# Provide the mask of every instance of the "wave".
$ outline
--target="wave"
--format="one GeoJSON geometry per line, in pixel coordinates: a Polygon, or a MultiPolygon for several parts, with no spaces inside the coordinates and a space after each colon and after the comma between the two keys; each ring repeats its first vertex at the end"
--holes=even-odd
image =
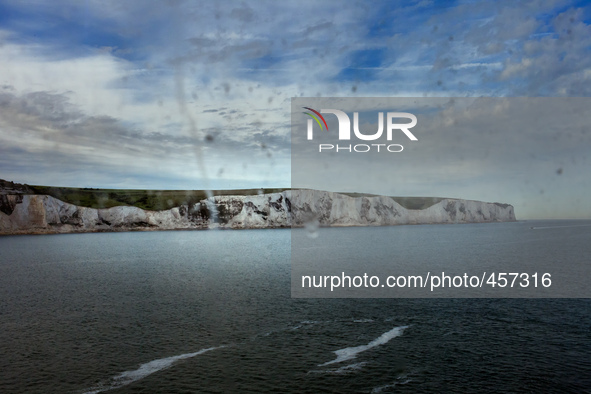
{"type": "Polygon", "coordinates": [[[305,326],[310,326],[316,324],[323,323],[322,321],[318,321],[304,320],[305,321],[301,321],[294,326],[291,326],[286,328],[276,329],[272,330],[260,335],[255,336],[253,339],[255,339],[259,337],[259,336],[266,337],[267,337],[273,334],[280,333],[287,331],[292,331],[297,330],[305,326]]]}
{"type": "Polygon", "coordinates": [[[320,367],[349,360],[356,358],[357,354],[365,351],[377,346],[382,345],[388,342],[392,339],[396,337],[401,335],[408,326],[399,326],[401,327],[396,327],[385,333],[380,336],[366,345],[362,345],[354,347],[350,347],[333,351],[337,357],[336,359],[319,365],[320,367]]]}
{"type": "Polygon", "coordinates": [[[336,369],[329,369],[309,371],[308,374],[312,373],[315,374],[333,374],[337,375],[354,373],[363,369],[364,366],[368,364],[366,361],[357,363],[346,365],[336,369]]]}
{"type": "Polygon", "coordinates": [[[372,389],[371,393],[374,394],[380,393],[385,390],[391,391],[389,389],[393,388],[398,385],[404,385],[412,381],[413,380],[405,377],[402,377],[397,379],[401,380],[400,381],[389,384],[382,386],[377,387],[372,389]]]}
{"type": "Polygon", "coordinates": [[[177,361],[194,357],[200,355],[209,351],[226,347],[227,346],[217,346],[219,347],[214,347],[202,349],[196,352],[183,354],[155,360],[145,363],[140,365],[138,369],[123,372],[120,374],[112,378],[109,382],[90,389],[83,394],[94,394],[122,387],[136,381],[144,378],[149,375],[164,369],[168,368],[177,361]]]}
{"type": "MultiPolygon", "coordinates": [[[[119,388],[130,384],[146,377],[154,373],[170,367],[176,362],[180,360],[192,358],[210,351],[223,348],[230,345],[224,345],[220,346],[202,349],[196,352],[189,353],[153,360],[140,365],[137,369],[125,371],[95,386],[83,391],[83,394],[95,394],[119,388]]],[[[360,353],[372,348],[386,343],[393,338],[401,335],[408,326],[402,326],[394,328],[367,344],[359,346],[340,349],[334,352],[337,357],[336,359],[319,365],[320,367],[353,359],[360,353]]],[[[362,362],[348,365],[333,370],[315,371],[312,372],[318,372],[339,374],[355,372],[363,367],[367,363],[362,362]]],[[[318,321],[301,321],[299,326],[287,328],[293,330],[305,325],[311,325],[321,323],[318,321]]],[[[285,331],[283,330],[276,330],[262,335],[267,336],[275,332],[285,331]]],[[[360,321],[361,323],[370,319],[360,321]]]]}

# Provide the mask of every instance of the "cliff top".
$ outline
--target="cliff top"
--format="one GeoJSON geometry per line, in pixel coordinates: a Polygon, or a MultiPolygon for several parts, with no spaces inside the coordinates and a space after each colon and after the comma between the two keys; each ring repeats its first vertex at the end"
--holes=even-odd
{"type": "MultiPolygon", "coordinates": [[[[154,211],[165,210],[183,205],[193,205],[208,197],[205,190],[156,190],[122,189],[78,188],[68,187],[59,187],[21,184],[0,179],[0,194],[26,194],[49,195],[58,199],[75,205],[93,208],[108,208],[116,206],[131,206],[154,211]]],[[[406,209],[419,210],[425,209],[445,199],[441,197],[403,197],[389,196],[406,209]]],[[[262,189],[249,189],[215,190],[211,191],[213,196],[246,195],[253,195],[284,192],[290,188],[264,188],[262,189]]],[[[375,194],[344,192],[340,194],[352,197],[375,197],[375,194]]],[[[506,204],[495,203],[501,206],[506,204]]]]}
{"type": "Polygon", "coordinates": [[[0,195],[19,194],[35,194],[33,190],[29,185],[16,183],[0,179],[0,195]]]}

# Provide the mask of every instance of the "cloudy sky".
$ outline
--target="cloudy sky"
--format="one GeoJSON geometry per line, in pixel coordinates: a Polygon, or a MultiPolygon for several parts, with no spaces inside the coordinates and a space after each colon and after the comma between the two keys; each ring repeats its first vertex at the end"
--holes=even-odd
{"type": "MultiPolygon", "coordinates": [[[[572,1],[400,1],[235,1],[52,1],[0,0],[0,178],[32,184],[87,187],[178,189],[289,187],[291,183],[290,140],[290,102],[292,97],[591,97],[591,5],[572,1]]],[[[580,151],[575,164],[563,151],[561,158],[544,157],[549,170],[561,183],[545,182],[534,174],[532,164],[522,171],[528,183],[518,202],[504,200],[520,206],[526,217],[551,217],[549,206],[558,202],[576,204],[578,211],[591,218],[591,210],[580,193],[553,195],[557,189],[590,186],[580,151]]],[[[467,197],[466,188],[454,189],[454,178],[469,170],[471,179],[483,179],[473,161],[441,175],[435,183],[432,175],[410,183],[401,178],[398,195],[444,195],[497,201],[493,179],[486,188],[476,181],[467,197]]],[[[591,144],[588,133],[574,139],[579,147],[591,144]]],[[[560,213],[561,217],[578,215],[573,210],[560,213]]]]}

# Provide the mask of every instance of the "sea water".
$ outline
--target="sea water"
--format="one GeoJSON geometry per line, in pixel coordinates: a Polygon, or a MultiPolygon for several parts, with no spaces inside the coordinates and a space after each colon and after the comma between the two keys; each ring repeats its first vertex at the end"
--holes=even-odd
{"type": "MultiPolygon", "coordinates": [[[[148,392],[187,393],[216,392],[383,392],[583,392],[591,390],[591,304],[588,299],[292,299],[290,292],[290,229],[275,230],[143,232],[0,237],[0,393],[115,393],[148,392]]],[[[453,246],[457,231],[445,231],[446,226],[413,226],[413,231],[424,232],[431,238],[435,230],[439,244],[453,246]]],[[[513,223],[478,227],[480,232],[466,231],[477,239],[490,239],[513,223]]],[[[534,222],[530,227],[570,226],[574,223],[534,222]]],[[[318,239],[338,229],[320,229],[318,239]]],[[[360,229],[350,229],[359,232],[360,243],[367,232],[360,229]]],[[[565,236],[572,237],[572,226],[565,236]]],[[[434,253],[432,247],[422,253],[434,253]]]]}

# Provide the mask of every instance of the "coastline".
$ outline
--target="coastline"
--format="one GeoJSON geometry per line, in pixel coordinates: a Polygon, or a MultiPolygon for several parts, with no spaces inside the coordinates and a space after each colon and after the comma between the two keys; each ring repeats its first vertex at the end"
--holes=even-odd
{"type": "Polygon", "coordinates": [[[192,205],[184,205],[161,211],[152,211],[130,206],[120,206],[99,209],[77,206],[47,195],[6,195],[12,203],[0,213],[0,235],[34,235],[76,233],[200,230],[215,229],[268,229],[302,227],[308,224],[319,227],[351,227],[426,224],[480,223],[515,221],[514,207],[509,204],[483,202],[479,201],[446,198],[424,209],[407,209],[388,196],[367,196],[353,197],[340,193],[301,189],[280,192],[256,195],[212,196],[192,205]]]}

